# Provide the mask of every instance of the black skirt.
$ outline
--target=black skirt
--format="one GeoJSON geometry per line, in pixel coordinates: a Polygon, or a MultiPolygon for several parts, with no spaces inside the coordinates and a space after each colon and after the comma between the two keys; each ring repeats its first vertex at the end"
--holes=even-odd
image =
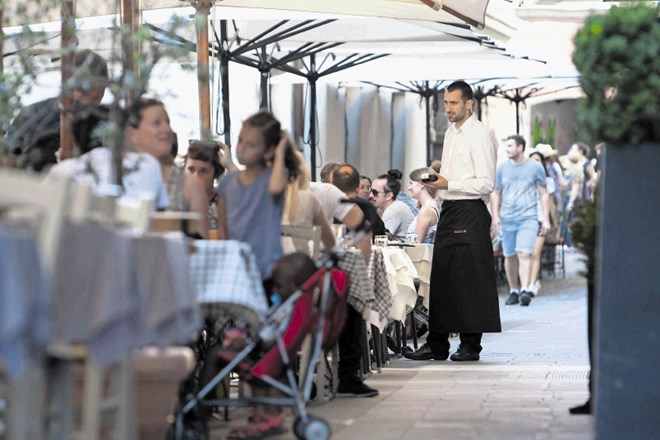
{"type": "Polygon", "coordinates": [[[430,284],[430,331],[444,333],[466,333],[501,332],[501,325],[492,246],[490,235],[491,217],[484,202],[480,200],[443,201],[441,214],[436,233],[430,284]]]}

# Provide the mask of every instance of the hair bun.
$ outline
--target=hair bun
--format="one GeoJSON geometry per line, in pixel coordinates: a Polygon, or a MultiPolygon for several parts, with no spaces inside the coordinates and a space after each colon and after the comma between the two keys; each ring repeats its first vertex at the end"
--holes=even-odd
{"type": "Polygon", "coordinates": [[[392,169],[387,172],[388,175],[397,180],[400,180],[402,177],[403,176],[401,171],[397,169],[392,169]]]}

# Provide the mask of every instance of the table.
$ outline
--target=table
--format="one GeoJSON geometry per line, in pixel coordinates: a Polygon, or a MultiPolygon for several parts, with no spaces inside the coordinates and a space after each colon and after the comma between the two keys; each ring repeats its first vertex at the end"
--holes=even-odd
{"type": "Polygon", "coordinates": [[[56,261],[56,267],[53,284],[53,333],[58,343],[88,343],[92,357],[100,368],[126,358],[132,349],[152,344],[160,346],[186,344],[192,335],[202,324],[191,280],[188,273],[187,238],[180,233],[141,233],[135,230],[119,229],[110,224],[86,222],[82,223],[67,223],[64,227],[56,261]]]}
{"type": "Polygon", "coordinates": [[[433,255],[433,244],[418,244],[412,247],[404,247],[405,250],[417,271],[417,279],[419,282],[418,295],[422,297],[424,305],[428,310],[429,304],[430,281],[433,255]]]}
{"type": "Polygon", "coordinates": [[[415,307],[417,295],[414,282],[418,277],[417,271],[411,259],[406,252],[406,251],[399,247],[390,246],[386,247],[375,247],[372,253],[382,253],[389,286],[392,298],[392,304],[390,314],[392,318],[398,321],[405,322],[407,312],[415,307]]]}
{"type": "Polygon", "coordinates": [[[239,320],[238,324],[253,325],[259,326],[267,312],[269,307],[255,258],[250,246],[246,243],[233,240],[196,240],[195,245],[195,250],[190,256],[190,274],[199,303],[206,318],[239,320]]]}

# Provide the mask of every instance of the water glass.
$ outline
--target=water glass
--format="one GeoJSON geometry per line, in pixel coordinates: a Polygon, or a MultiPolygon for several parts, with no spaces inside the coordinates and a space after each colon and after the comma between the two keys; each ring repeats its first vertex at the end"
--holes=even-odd
{"type": "Polygon", "coordinates": [[[375,246],[380,247],[386,247],[388,244],[388,239],[387,235],[376,235],[374,238],[374,242],[375,246]]]}

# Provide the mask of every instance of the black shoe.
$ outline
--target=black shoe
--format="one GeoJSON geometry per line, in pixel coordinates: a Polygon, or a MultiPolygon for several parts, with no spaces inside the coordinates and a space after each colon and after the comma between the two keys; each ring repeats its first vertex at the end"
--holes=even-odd
{"type": "Polygon", "coordinates": [[[522,291],[520,295],[520,305],[523,306],[527,306],[530,304],[532,297],[527,291],[522,291]]]}
{"type": "Polygon", "coordinates": [[[420,348],[415,351],[409,352],[404,352],[403,355],[406,358],[412,360],[446,360],[449,354],[448,352],[441,354],[435,354],[431,349],[427,342],[420,347],[420,348]]]}
{"type": "Polygon", "coordinates": [[[480,358],[479,354],[475,352],[464,349],[459,348],[456,352],[451,355],[450,358],[453,361],[478,361],[480,358]]]}
{"type": "Polygon", "coordinates": [[[591,414],[591,402],[589,398],[583,405],[580,405],[569,409],[569,413],[573,415],[587,415],[591,414]]]}
{"type": "Polygon", "coordinates": [[[350,379],[340,380],[338,387],[338,391],[337,395],[340,397],[373,397],[379,394],[378,390],[373,389],[369,387],[361,380],[357,378],[348,378],[350,379]]]}
{"type": "Polygon", "coordinates": [[[508,298],[505,303],[505,305],[514,305],[519,303],[519,294],[515,292],[511,292],[508,298]]]}

